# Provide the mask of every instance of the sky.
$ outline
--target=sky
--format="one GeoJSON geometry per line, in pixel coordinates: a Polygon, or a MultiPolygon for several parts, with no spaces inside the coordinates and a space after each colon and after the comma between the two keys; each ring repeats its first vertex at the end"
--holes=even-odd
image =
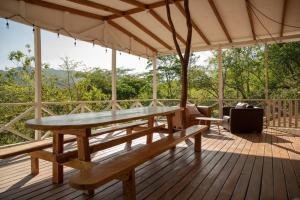
{"type": "MultiPolygon", "coordinates": [[[[98,45],[94,46],[90,43],[78,40],[76,42],[76,47],[74,44],[74,39],[72,38],[61,35],[59,37],[54,33],[42,30],[41,33],[42,57],[42,62],[49,64],[51,68],[59,69],[59,66],[62,62],[62,58],[67,57],[75,61],[81,61],[89,68],[87,69],[98,68],[111,70],[111,49],[106,49],[98,45]]],[[[29,44],[33,50],[34,45],[33,28],[29,26],[14,22],[9,20],[9,28],[6,28],[6,20],[2,18],[0,20],[0,71],[6,68],[10,68],[13,66],[12,62],[8,60],[8,56],[9,52],[18,50],[25,51],[25,45],[29,44]]],[[[142,58],[122,52],[117,52],[117,67],[133,69],[133,73],[141,73],[147,71],[146,69],[147,59],[142,58]]],[[[201,55],[198,64],[206,65],[207,58],[212,54],[209,52],[200,52],[196,55],[201,55]]],[[[86,66],[79,70],[85,70],[86,66]]]]}

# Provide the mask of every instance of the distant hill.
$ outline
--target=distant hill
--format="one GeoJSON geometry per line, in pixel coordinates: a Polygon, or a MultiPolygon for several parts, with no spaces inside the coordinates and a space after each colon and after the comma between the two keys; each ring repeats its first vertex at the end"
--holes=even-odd
{"type": "MultiPolygon", "coordinates": [[[[47,77],[53,77],[57,79],[57,86],[60,87],[64,87],[65,84],[64,83],[67,79],[68,73],[67,75],[67,71],[59,69],[49,68],[45,69],[42,69],[42,74],[47,77]]],[[[0,70],[0,74],[1,74],[5,75],[9,70],[0,70]]],[[[21,67],[15,67],[17,68],[13,68],[14,70],[19,71],[23,70],[23,68],[21,67]]],[[[29,68],[29,71],[34,71],[34,70],[33,66],[32,68],[29,68]]],[[[17,81],[20,79],[17,77],[15,77],[15,80],[17,81]]],[[[80,79],[75,79],[75,81],[79,80],[80,79]]],[[[20,84],[22,84],[21,82],[20,84]]]]}

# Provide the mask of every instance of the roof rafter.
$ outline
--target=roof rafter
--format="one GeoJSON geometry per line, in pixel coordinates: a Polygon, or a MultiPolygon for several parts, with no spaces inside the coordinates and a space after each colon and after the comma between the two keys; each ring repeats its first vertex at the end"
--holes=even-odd
{"type": "MultiPolygon", "coordinates": [[[[139,7],[134,9],[138,10],[136,9],[142,9],[142,11],[144,11],[148,9],[150,14],[162,25],[171,32],[172,31],[171,28],[167,22],[152,9],[159,7],[160,7],[165,5],[165,1],[161,1],[157,2],[147,5],[135,0],[120,0],[122,1],[132,5],[138,6],[139,7]]],[[[184,44],[187,42],[177,33],[176,32],[176,37],[184,44]]],[[[174,3],[182,1],[183,0],[173,0],[172,3],[174,3]]],[[[108,17],[109,20],[112,17],[108,17]]],[[[124,13],[129,12],[131,11],[127,11],[124,13]]],[[[133,14],[135,13],[130,13],[133,14]]]]}
{"type": "Polygon", "coordinates": [[[94,1],[82,0],[66,0],[68,1],[79,4],[86,6],[92,7],[98,9],[102,10],[116,14],[121,15],[123,14],[122,11],[116,9],[111,7],[107,6],[97,3],[93,2],[94,1]]]}
{"type": "MultiPolygon", "coordinates": [[[[94,8],[111,12],[120,16],[123,16],[123,12],[120,10],[106,6],[101,4],[86,0],[67,0],[81,5],[82,5],[94,8]]],[[[137,27],[147,34],[167,49],[172,50],[172,47],[165,42],[139,22],[129,15],[125,16],[125,18],[132,23],[137,27]]]]}
{"type": "MultiPolygon", "coordinates": [[[[153,10],[149,10],[149,13],[160,23],[167,29],[171,32],[172,31],[171,28],[167,22],[153,10]]],[[[186,42],[176,31],[176,37],[184,44],[186,44],[186,42]]]]}
{"type": "MultiPolygon", "coordinates": [[[[101,15],[97,15],[89,12],[79,10],[63,6],[56,4],[51,3],[41,0],[23,0],[27,3],[40,6],[43,7],[57,10],[70,12],[71,13],[86,17],[91,18],[103,20],[107,19],[105,17],[101,15]]],[[[110,20],[111,21],[108,21],[109,24],[128,36],[133,38],[138,42],[155,52],[157,52],[157,50],[153,47],[145,42],[144,41],[122,27],[114,22],[110,20]]]]}
{"type": "Polygon", "coordinates": [[[146,33],[154,39],[165,47],[170,50],[172,50],[172,47],[170,46],[162,40],[159,37],[149,30],[143,25],[136,20],[132,17],[128,15],[129,16],[124,17],[128,20],[135,25],[144,32],[146,33]]]}
{"type": "Polygon", "coordinates": [[[103,16],[92,13],[87,12],[79,10],[72,8],[67,7],[52,3],[40,0],[24,0],[24,2],[29,3],[35,5],[37,5],[42,7],[49,8],[62,11],[66,11],[70,13],[75,14],[86,17],[91,18],[97,19],[100,20],[104,20],[104,18],[103,16]]]}
{"type": "MultiPolygon", "coordinates": [[[[119,0],[131,5],[137,6],[137,7],[123,12],[123,16],[130,15],[133,14],[137,13],[142,12],[148,9],[153,9],[164,6],[165,5],[165,1],[164,0],[149,4],[144,4],[138,1],[134,0],[119,0]]],[[[109,19],[115,19],[121,17],[123,17],[115,14],[110,16],[106,17],[109,19]]],[[[171,3],[183,1],[184,0],[173,0],[173,1],[169,3],[171,3]]]]}
{"type": "MultiPolygon", "coordinates": [[[[210,43],[206,36],[204,34],[200,29],[195,23],[192,18],[191,20],[192,26],[200,36],[205,42],[208,45],[210,45],[210,43]]],[[[182,14],[183,15],[185,16],[185,12],[183,7],[182,6],[179,2],[175,2],[175,4],[178,9],[182,14]]]]}
{"type": "Polygon", "coordinates": [[[232,43],[232,40],[226,27],[216,7],[213,0],[208,0],[209,3],[218,21],[226,36],[229,42],[232,43]]]}
{"type": "Polygon", "coordinates": [[[109,23],[107,24],[109,24],[120,31],[136,40],[138,42],[145,46],[154,52],[158,52],[157,51],[156,49],[145,42],[130,32],[128,31],[124,28],[118,24],[114,22],[111,20],[107,22],[109,23]]]}
{"type": "Polygon", "coordinates": [[[283,35],[284,27],[285,20],[287,7],[288,1],[289,0],[284,0],[282,13],[281,26],[280,33],[280,37],[284,36],[283,35]]]}
{"type": "Polygon", "coordinates": [[[247,11],[250,24],[251,28],[251,29],[253,40],[256,40],[256,35],[254,26],[252,13],[250,7],[249,0],[245,0],[247,11]]]}

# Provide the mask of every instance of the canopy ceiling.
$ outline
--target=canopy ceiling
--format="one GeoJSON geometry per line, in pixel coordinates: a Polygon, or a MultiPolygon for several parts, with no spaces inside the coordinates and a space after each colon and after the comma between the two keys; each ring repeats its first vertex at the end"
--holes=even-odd
{"type": "MultiPolygon", "coordinates": [[[[123,51],[144,57],[151,56],[157,53],[161,55],[175,53],[175,48],[167,19],[166,10],[164,0],[40,0],[0,0],[0,16],[19,22],[34,25],[58,33],[82,40],[123,51]]],[[[248,45],[259,43],[288,41],[300,39],[300,0],[190,0],[190,8],[193,27],[192,50],[197,51],[248,45]]],[[[172,17],[178,34],[177,39],[183,48],[187,30],[183,11],[183,0],[174,0],[171,6],[172,17]]]]}

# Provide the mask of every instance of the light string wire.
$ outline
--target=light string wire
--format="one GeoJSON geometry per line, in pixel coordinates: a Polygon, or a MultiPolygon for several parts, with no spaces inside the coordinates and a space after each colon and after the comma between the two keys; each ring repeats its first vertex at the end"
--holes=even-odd
{"type": "MultiPolygon", "coordinates": [[[[59,38],[61,32],[63,31],[67,36],[74,38],[74,44],[76,47],[77,41],[77,37],[76,39],[75,35],[80,35],[81,33],[74,34],[68,31],[64,28],[53,29],[46,27],[48,28],[46,28],[36,25],[26,18],[21,15],[17,14],[7,17],[5,17],[4,18],[7,22],[6,23],[6,27],[9,28],[8,20],[12,20],[13,18],[18,17],[25,21],[28,24],[32,25],[33,29],[33,31],[35,31],[35,27],[42,29],[44,29],[52,32],[56,32],[59,38]]],[[[94,47],[96,41],[102,45],[99,45],[107,49],[109,44],[111,44],[111,43],[106,41],[107,44],[108,42],[108,45],[104,44],[103,46],[103,43],[105,43],[97,39],[88,40],[88,39],[81,40],[91,43],[94,47]]],[[[119,51],[127,52],[131,52],[131,49],[126,47],[125,48],[123,47],[119,44],[117,44],[117,46],[120,50],[119,51]]],[[[135,51],[138,57],[149,57],[149,55],[138,51],[135,51]]],[[[107,50],[104,51],[107,53],[107,50]]],[[[145,48],[147,49],[146,46],[145,48]]]]}

